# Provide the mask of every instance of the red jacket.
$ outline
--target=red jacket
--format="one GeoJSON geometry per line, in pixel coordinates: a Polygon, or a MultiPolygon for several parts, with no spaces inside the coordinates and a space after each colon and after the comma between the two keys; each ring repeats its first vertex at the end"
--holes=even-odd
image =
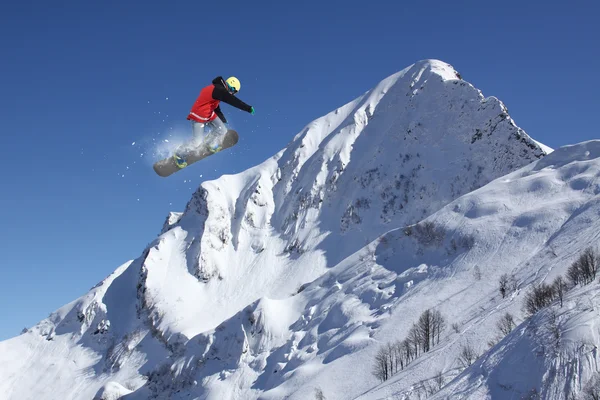
{"type": "Polygon", "coordinates": [[[204,123],[212,121],[218,117],[215,111],[219,106],[220,101],[213,98],[214,85],[210,85],[202,89],[191,110],[187,118],[188,120],[192,119],[198,122],[204,123]]]}
{"type": "Polygon", "coordinates": [[[225,82],[223,78],[219,76],[212,81],[212,84],[202,89],[191,110],[187,118],[189,120],[193,120],[202,123],[206,123],[212,121],[218,117],[224,122],[227,122],[220,109],[220,100],[244,111],[251,112],[252,107],[248,105],[227,91],[225,82]]]}

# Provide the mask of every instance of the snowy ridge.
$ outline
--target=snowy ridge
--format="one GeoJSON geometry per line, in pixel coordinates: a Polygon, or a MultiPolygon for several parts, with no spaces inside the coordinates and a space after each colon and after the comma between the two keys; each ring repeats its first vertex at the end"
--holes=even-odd
{"type": "MultiPolygon", "coordinates": [[[[541,160],[493,182],[480,189],[458,199],[427,219],[448,234],[474,235],[475,240],[471,249],[459,258],[434,256],[436,267],[443,277],[443,284],[423,285],[420,300],[435,296],[440,303],[428,301],[427,306],[434,306],[460,327],[460,333],[449,332],[437,348],[418,359],[413,365],[358,399],[418,398],[425,395],[421,382],[433,381],[436,372],[442,372],[447,386],[433,397],[441,399],[503,399],[524,398],[534,390],[544,399],[562,399],[579,394],[596,367],[598,361],[595,349],[599,344],[596,307],[598,286],[573,290],[567,297],[563,309],[555,305],[526,321],[522,310],[524,293],[536,282],[551,283],[554,278],[565,274],[566,270],[587,247],[597,247],[600,242],[599,226],[597,216],[600,212],[600,140],[560,148],[541,160]],[[522,324],[454,380],[460,370],[458,360],[461,347],[470,341],[481,355],[487,348],[486,344],[497,335],[496,323],[505,312],[513,313],[522,324]],[[498,291],[499,277],[504,273],[515,274],[519,289],[503,300],[498,291]],[[547,323],[553,310],[557,315],[560,339],[558,345],[547,323]],[[482,279],[475,278],[475,266],[481,270],[482,279]]],[[[405,336],[409,327],[391,323],[397,332],[387,333],[383,329],[378,339],[387,340],[405,336]]],[[[411,301],[402,301],[394,311],[399,317],[405,316],[411,301]]],[[[402,247],[405,238],[398,241],[397,253],[402,247]]],[[[424,251],[419,260],[427,259],[429,251],[424,251]]]]}
{"type": "MultiPolygon", "coordinates": [[[[550,155],[516,126],[499,99],[484,96],[446,63],[427,59],[389,77],[361,97],[307,125],[286,148],[262,164],[236,175],[226,175],[214,181],[204,182],[181,213],[172,213],[165,221],[161,233],[136,260],[123,266],[96,290],[65,307],[22,336],[0,343],[0,360],[24,353],[23,363],[0,363],[0,375],[11,377],[0,383],[0,391],[20,399],[35,398],[50,386],[65,399],[127,394],[126,399],[169,398],[238,399],[304,399],[320,386],[328,398],[353,398],[369,391],[377,382],[370,373],[373,356],[380,344],[404,334],[426,306],[439,306],[449,319],[462,319],[472,333],[487,327],[481,306],[490,314],[498,302],[488,297],[495,289],[495,276],[509,264],[497,257],[494,264],[483,262],[500,244],[494,235],[502,233],[501,211],[505,206],[494,199],[506,199],[516,216],[520,211],[520,190],[529,191],[525,176],[514,177],[514,190],[507,195],[503,183],[504,176],[535,161],[572,159],[575,154],[556,151],[550,155]],[[441,240],[430,240],[414,225],[429,216],[427,220],[444,227],[441,240]],[[45,380],[45,389],[34,384],[51,364],[70,366],[56,369],[53,383],[45,380]],[[487,281],[470,282],[474,260],[480,264],[487,281]],[[90,321],[77,319],[91,303],[95,303],[90,321]],[[459,211],[444,206],[456,199],[459,211]],[[455,298],[464,298],[462,306],[454,305],[455,298]],[[485,221],[475,229],[469,221],[485,221]]],[[[396,387],[397,376],[371,393],[400,393],[432,372],[424,361],[433,355],[429,353],[402,373],[402,384],[396,387]]],[[[503,243],[516,254],[510,269],[522,265],[523,252],[517,243],[508,240],[503,243]]],[[[539,221],[534,215],[523,217],[517,227],[526,232],[539,221]]],[[[560,214],[563,222],[575,208],[571,202],[560,214]]],[[[535,237],[541,249],[548,238],[535,237]]]]}
{"type": "Polygon", "coordinates": [[[568,295],[563,307],[554,306],[544,310],[518,327],[498,345],[445,388],[431,398],[442,399],[501,398],[525,397],[534,393],[542,398],[555,399],[573,398],[581,395],[587,384],[598,370],[598,361],[597,350],[600,340],[598,333],[600,329],[598,314],[598,287],[583,287],[568,295]]]}

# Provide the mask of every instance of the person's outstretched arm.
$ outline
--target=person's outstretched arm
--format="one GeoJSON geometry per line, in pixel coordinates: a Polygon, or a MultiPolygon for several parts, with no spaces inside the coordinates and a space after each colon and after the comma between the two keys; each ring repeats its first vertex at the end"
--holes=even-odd
{"type": "Polygon", "coordinates": [[[217,100],[222,101],[230,105],[239,109],[250,113],[252,111],[252,107],[247,104],[230,93],[225,88],[221,86],[215,85],[215,89],[213,91],[213,99],[217,100]]]}

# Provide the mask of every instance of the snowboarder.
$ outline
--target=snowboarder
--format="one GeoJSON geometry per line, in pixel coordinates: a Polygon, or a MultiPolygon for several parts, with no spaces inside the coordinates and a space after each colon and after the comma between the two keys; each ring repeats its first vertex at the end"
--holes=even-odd
{"type": "Polygon", "coordinates": [[[179,168],[183,168],[187,166],[186,160],[191,151],[203,144],[213,153],[221,150],[221,142],[228,129],[225,125],[227,121],[220,108],[220,102],[222,101],[239,109],[250,113],[254,115],[255,109],[234,96],[241,89],[240,81],[235,77],[231,77],[225,80],[220,75],[212,81],[212,84],[202,89],[191,110],[187,118],[192,121],[193,138],[187,143],[179,147],[174,154],[174,158],[176,163],[179,168]]]}

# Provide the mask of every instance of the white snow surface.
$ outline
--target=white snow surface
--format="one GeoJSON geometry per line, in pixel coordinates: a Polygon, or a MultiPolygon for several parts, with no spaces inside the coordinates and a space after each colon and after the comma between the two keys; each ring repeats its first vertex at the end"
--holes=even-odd
{"type": "MultiPolygon", "coordinates": [[[[599,344],[598,283],[569,292],[561,308],[556,303],[528,320],[522,310],[524,293],[535,283],[550,283],[558,276],[565,276],[566,270],[587,247],[598,247],[600,236],[598,217],[600,213],[600,140],[560,148],[544,158],[458,199],[427,219],[445,232],[446,239],[457,235],[474,237],[473,247],[458,257],[434,257],[441,279],[436,285],[421,285],[419,300],[425,305],[412,304],[418,310],[434,306],[459,325],[459,333],[449,330],[438,346],[384,383],[357,398],[362,399],[404,399],[425,397],[426,388],[441,371],[446,386],[431,398],[440,399],[518,399],[526,398],[565,399],[581,395],[581,391],[593,373],[598,371],[597,348],[599,344]],[[496,323],[505,312],[512,313],[521,324],[502,341],[490,349],[487,343],[497,336],[496,323]],[[460,371],[458,359],[460,349],[469,342],[482,357],[458,376],[460,371]],[[505,273],[514,274],[518,283],[518,290],[503,300],[498,290],[499,276],[505,273]],[[481,271],[481,280],[475,278],[475,267],[481,271]],[[558,338],[554,335],[553,324],[557,326],[558,338]],[[556,314],[555,322],[551,322],[551,314],[556,314]],[[535,392],[540,397],[527,397],[535,392]]],[[[398,318],[405,316],[411,303],[404,300],[394,311],[398,318]]],[[[387,334],[382,331],[376,336],[381,340],[392,340],[397,332],[387,334]]],[[[406,335],[407,327],[399,327],[400,321],[389,327],[406,335]]],[[[389,252],[397,257],[399,245],[389,252]]],[[[388,257],[383,251],[379,263],[388,257]]],[[[432,250],[424,252],[420,260],[432,250]]]]}
{"type": "Polygon", "coordinates": [[[561,275],[583,249],[598,242],[600,142],[592,141],[551,151],[518,128],[499,99],[484,96],[446,63],[427,59],[394,74],[357,99],[307,125],[281,152],[252,169],[203,183],[182,212],[169,214],[159,235],[136,259],[125,264],[84,296],[67,305],[20,336],[0,343],[0,392],[9,399],[84,399],[95,398],[152,399],[308,399],[320,388],[327,399],[395,399],[419,397],[422,385],[441,371],[445,384],[437,398],[519,398],[533,388],[556,400],[568,389],[577,393],[596,367],[596,287],[574,289],[558,312],[564,344],[556,345],[547,332],[541,332],[547,312],[526,320],[521,310],[523,294],[532,284],[561,275]],[[459,333],[447,327],[437,345],[382,384],[371,374],[375,352],[386,342],[402,339],[426,308],[437,308],[449,322],[458,324],[459,333]],[[521,325],[489,351],[485,343],[494,338],[498,318],[509,310],[521,325]],[[478,344],[482,358],[462,371],[455,360],[465,340],[478,344]],[[519,290],[502,300],[496,283],[503,272],[516,275],[519,290]],[[575,357],[580,362],[577,372],[565,366],[575,357]],[[435,228],[430,236],[418,228],[426,224],[435,228]],[[561,349],[552,352],[546,341],[561,349]]]}
{"type": "Polygon", "coordinates": [[[115,382],[109,382],[105,385],[104,385],[94,398],[94,400],[117,400],[121,398],[126,395],[131,393],[132,391],[115,382]]]}

